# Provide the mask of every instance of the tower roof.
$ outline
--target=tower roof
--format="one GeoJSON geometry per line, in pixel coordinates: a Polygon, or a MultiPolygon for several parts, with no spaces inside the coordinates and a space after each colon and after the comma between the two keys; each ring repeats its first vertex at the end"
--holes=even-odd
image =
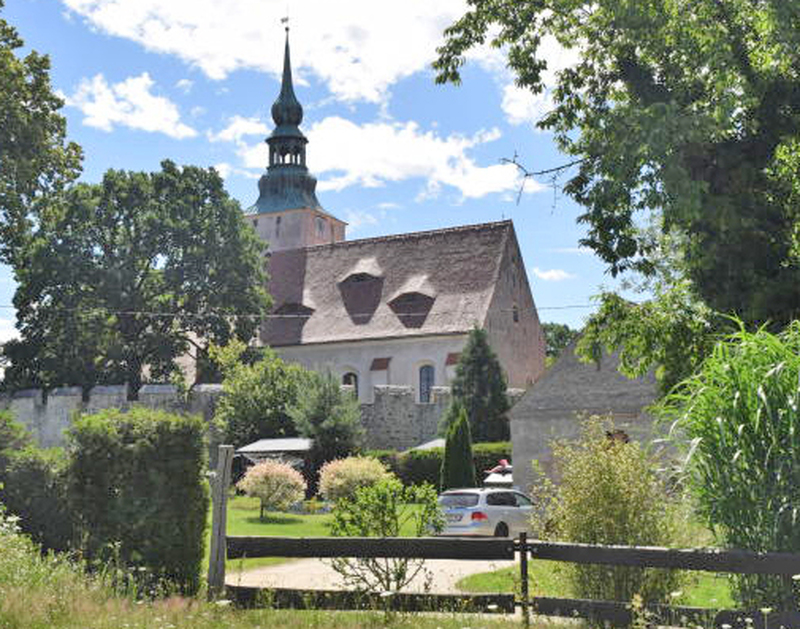
{"type": "Polygon", "coordinates": [[[299,128],[303,118],[303,109],[294,92],[292,77],[288,28],[287,26],[284,54],[284,63],[280,93],[270,109],[276,127],[266,141],[269,146],[269,162],[266,173],[259,180],[259,196],[255,204],[246,210],[247,214],[274,213],[303,208],[323,210],[316,196],[316,180],[308,171],[306,164],[306,145],[308,141],[299,128]]]}

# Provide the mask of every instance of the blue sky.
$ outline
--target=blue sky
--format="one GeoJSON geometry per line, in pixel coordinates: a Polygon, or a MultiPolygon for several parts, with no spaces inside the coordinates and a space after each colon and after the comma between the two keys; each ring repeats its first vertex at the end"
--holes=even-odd
{"type": "MultiPolygon", "coordinates": [[[[584,230],[574,222],[581,209],[546,182],[528,181],[517,204],[520,181],[515,167],[500,162],[515,155],[530,169],[552,168],[568,159],[558,153],[549,134],[534,130],[533,123],[548,109],[548,94],[534,96],[514,86],[501,51],[486,47],[471,53],[460,87],[435,85],[430,67],[443,29],[466,10],[463,0],[408,0],[402,4],[359,0],[184,0],[7,0],[4,17],[17,27],[27,46],[51,55],[53,85],[64,97],[69,137],[84,146],[84,180],[98,182],[106,169],[156,170],[162,159],[219,168],[229,191],[246,208],[256,200],[258,178],[266,166],[264,138],[271,128],[269,109],[278,92],[284,33],[280,20],[289,11],[295,90],[306,111],[302,127],[309,139],[308,165],[318,179],[318,197],[327,211],[349,222],[348,239],[513,218],[540,319],[578,326],[591,310],[583,307],[602,286],[615,287],[600,261],[577,245],[584,230]]],[[[575,54],[546,41],[551,73],[574,62],[575,54]]],[[[10,305],[14,288],[10,269],[0,267],[0,306],[10,305]]],[[[13,333],[13,310],[0,308],[0,342],[13,333]]]]}

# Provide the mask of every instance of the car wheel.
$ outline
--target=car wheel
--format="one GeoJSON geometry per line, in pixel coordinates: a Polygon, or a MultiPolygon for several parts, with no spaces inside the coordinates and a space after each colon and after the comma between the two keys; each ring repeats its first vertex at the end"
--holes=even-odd
{"type": "Polygon", "coordinates": [[[509,533],[508,527],[505,523],[501,522],[496,527],[494,533],[494,537],[504,537],[502,538],[508,537],[509,533]]]}

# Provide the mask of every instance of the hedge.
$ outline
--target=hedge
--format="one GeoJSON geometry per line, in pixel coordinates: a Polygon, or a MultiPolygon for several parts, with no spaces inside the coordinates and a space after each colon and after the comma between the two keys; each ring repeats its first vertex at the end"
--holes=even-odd
{"type": "Polygon", "coordinates": [[[184,594],[194,594],[199,587],[209,495],[208,486],[204,476],[206,451],[204,443],[204,422],[198,417],[180,416],[148,409],[135,408],[126,413],[113,409],[77,419],[68,436],[71,452],[69,479],[69,495],[76,514],[78,532],[83,551],[89,559],[105,562],[113,559],[130,568],[143,568],[151,579],[170,582],[184,594]]]}
{"type": "MultiPolygon", "coordinates": [[[[389,450],[374,450],[365,452],[365,456],[370,456],[381,460],[406,485],[420,484],[427,482],[439,488],[439,476],[444,452],[444,448],[433,448],[425,450],[413,450],[402,453],[389,450]]],[[[505,459],[511,462],[511,443],[506,441],[473,444],[473,459],[476,470],[476,476],[479,482],[483,479],[484,471],[495,467],[500,459],[505,459]]]]}
{"type": "Polygon", "coordinates": [[[27,534],[46,551],[65,551],[71,548],[74,535],[74,523],[67,496],[66,458],[63,451],[58,449],[44,450],[33,447],[28,447],[20,451],[9,453],[3,476],[3,485],[0,489],[0,498],[10,513],[20,518],[18,523],[22,531],[27,534]]]}

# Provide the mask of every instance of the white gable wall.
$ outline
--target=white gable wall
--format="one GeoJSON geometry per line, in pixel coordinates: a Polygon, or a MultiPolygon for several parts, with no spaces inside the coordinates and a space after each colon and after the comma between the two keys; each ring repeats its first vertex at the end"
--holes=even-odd
{"type": "Polygon", "coordinates": [[[419,369],[427,363],[434,367],[434,386],[447,386],[453,373],[453,368],[445,368],[448,354],[461,352],[467,339],[467,334],[458,334],[394,339],[342,342],[281,347],[273,348],[282,358],[319,372],[329,370],[340,379],[346,372],[355,372],[358,377],[359,400],[364,403],[371,403],[373,399],[373,386],[378,385],[395,385],[410,386],[414,388],[418,399],[419,369]],[[388,370],[372,371],[373,359],[390,358],[388,370]]]}

